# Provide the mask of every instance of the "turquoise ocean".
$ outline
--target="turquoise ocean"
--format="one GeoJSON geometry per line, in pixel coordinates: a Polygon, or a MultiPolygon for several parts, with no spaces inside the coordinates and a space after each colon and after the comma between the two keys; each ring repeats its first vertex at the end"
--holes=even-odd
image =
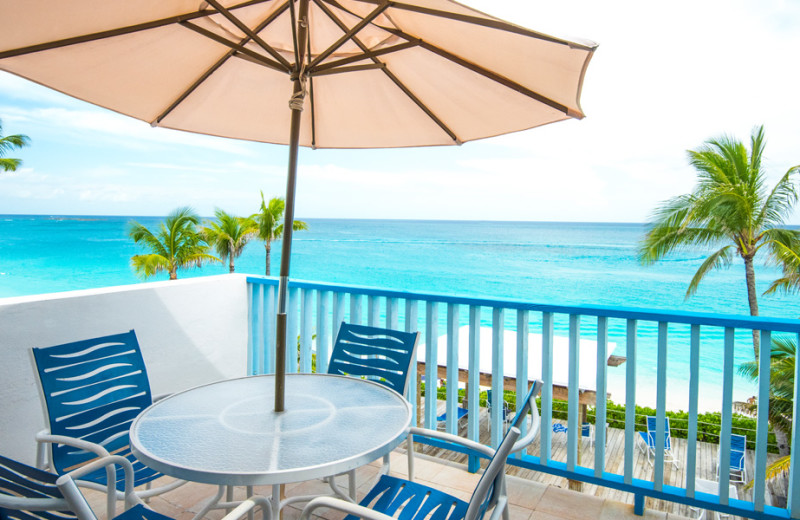
{"type": "MultiPolygon", "coordinates": [[[[296,233],[292,253],[292,278],[423,292],[509,299],[549,304],[584,304],[748,315],[742,262],[708,276],[695,296],[685,300],[686,286],[707,252],[702,250],[682,252],[652,266],[641,266],[636,257],[636,247],[644,232],[643,224],[362,220],[308,219],[309,230],[296,233]]],[[[126,237],[129,220],[156,227],[162,218],[151,217],[51,216],[0,215],[0,298],[141,283],[129,266],[130,257],[142,251],[126,237]]],[[[684,408],[685,389],[688,376],[688,327],[670,326],[669,375],[672,408],[684,408]]],[[[721,331],[710,331],[701,348],[703,408],[715,409],[719,406],[721,331]]],[[[645,386],[655,379],[655,325],[641,324],[636,378],[645,386]]],[[[800,317],[800,296],[759,297],[760,315],[787,318],[800,317]]],[[[264,246],[254,241],[236,261],[237,273],[264,274],[264,246]]],[[[758,288],[761,293],[780,273],[776,266],[757,265],[758,288]]],[[[178,273],[180,278],[228,273],[228,266],[217,264],[178,273]]],[[[737,336],[736,363],[753,358],[748,333],[737,336]]],[[[610,321],[610,340],[617,343],[617,353],[624,355],[624,322],[610,321]]],[[[751,384],[737,377],[734,398],[743,399],[755,392],[751,384]]],[[[278,274],[280,243],[273,244],[272,275],[278,274]]],[[[591,338],[593,321],[586,317],[582,323],[582,336],[591,338]]],[[[609,387],[614,401],[621,401],[623,396],[612,380],[609,387]]],[[[556,334],[566,335],[566,320],[556,322],[556,334]]],[[[624,376],[624,366],[609,371],[613,380],[624,376]]],[[[507,327],[514,328],[515,316],[506,312],[507,327]]],[[[535,319],[531,331],[537,333],[535,319]]],[[[484,314],[487,325],[491,316],[484,314]]]]}

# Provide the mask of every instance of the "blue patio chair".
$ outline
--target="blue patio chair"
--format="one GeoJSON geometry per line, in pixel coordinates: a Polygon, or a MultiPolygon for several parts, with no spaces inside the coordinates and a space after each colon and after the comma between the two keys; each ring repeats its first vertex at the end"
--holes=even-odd
{"type": "MultiPolygon", "coordinates": [[[[77,517],[77,520],[99,520],[76,483],[77,479],[94,470],[93,465],[104,463],[104,458],[94,462],[57,478],[56,483],[58,490],[74,514],[71,518],[77,517]]],[[[113,518],[113,520],[173,520],[172,518],[159,513],[145,506],[139,497],[133,491],[132,481],[133,477],[133,468],[126,459],[122,459],[122,463],[128,463],[124,468],[128,485],[125,488],[125,511],[113,518]]],[[[264,520],[271,520],[272,514],[269,501],[262,497],[252,497],[240,503],[221,520],[232,520],[240,518],[257,506],[261,507],[264,520]]],[[[231,504],[218,504],[222,506],[235,506],[231,504]]]]}
{"type": "MultiPolygon", "coordinates": [[[[132,463],[134,472],[133,486],[148,484],[162,475],[136,460],[129,447],[129,428],[136,416],[152,403],[149,381],[135,332],[129,332],[43,348],[33,348],[33,354],[43,393],[49,429],[37,434],[37,464],[44,470],[44,453],[42,442],[50,445],[49,467],[57,473],[63,474],[96,458],[113,454],[125,457],[132,463]]],[[[107,485],[123,491],[125,483],[123,471],[108,465],[93,472],[84,474],[82,485],[105,491],[107,485]]],[[[144,498],[168,491],[184,483],[184,481],[174,481],[166,485],[138,492],[144,498]]],[[[107,517],[112,518],[112,506],[107,517]]]]}
{"type": "MultiPolygon", "coordinates": [[[[656,453],[656,443],[657,421],[655,416],[647,416],[647,432],[639,432],[639,446],[642,452],[646,454],[648,462],[653,465],[656,453]]],[[[665,417],[665,426],[664,455],[664,461],[672,463],[677,468],[679,463],[672,452],[671,439],[669,417],[665,417]]]]}
{"type": "MultiPolygon", "coordinates": [[[[414,360],[419,334],[382,328],[350,324],[342,322],[333,349],[328,367],[328,373],[333,374],[360,377],[380,383],[405,396],[408,382],[408,375],[414,360]]],[[[354,499],[356,490],[355,470],[348,472],[350,497],[354,499]]],[[[385,455],[382,473],[389,473],[389,455],[385,455]]],[[[330,478],[329,483],[334,490],[338,491],[335,478],[330,478]]]]}
{"type": "Polygon", "coordinates": [[[419,333],[399,331],[388,329],[349,324],[342,322],[328,366],[328,373],[362,377],[381,383],[405,396],[409,370],[413,361],[419,333]]]}
{"type": "MultiPolygon", "coordinates": [[[[510,412],[510,408],[507,401],[502,400],[501,420],[503,424],[509,423],[512,417],[510,412]]],[[[492,408],[492,390],[488,388],[487,393],[487,411],[491,416],[492,408]]]]}
{"type": "MultiPolygon", "coordinates": [[[[592,447],[594,443],[594,431],[593,426],[590,422],[585,422],[581,424],[581,439],[584,441],[589,441],[592,447]]],[[[562,424],[555,421],[552,425],[552,429],[553,433],[568,434],[568,426],[562,424]]]]}
{"type": "MultiPolygon", "coordinates": [[[[436,417],[437,425],[437,429],[442,429],[445,427],[447,419],[447,412],[444,412],[436,417]]],[[[460,406],[456,408],[457,416],[456,420],[457,424],[468,415],[468,409],[460,406]]]]}
{"type": "MultiPolygon", "coordinates": [[[[730,451],[730,465],[729,482],[745,483],[747,481],[746,466],[746,436],[735,434],[731,434],[730,451]]],[[[717,469],[717,476],[719,476],[719,463],[717,469]]]]}
{"type": "MultiPolygon", "coordinates": [[[[468,503],[449,494],[412,481],[384,475],[359,504],[330,497],[318,497],[309,502],[302,512],[301,520],[307,520],[319,508],[327,508],[349,513],[345,520],[355,520],[360,517],[369,520],[386,520],[386,515],[393,516],[402,510],[398,518],[404,519],[459,520],[480,520],[491,509],[491,520],[497,520],[501,514],[506,518],[508,501],[504,481],[506,461],[520,435],[520,430],[512,425],[496,452],[490,448],[457,436],[430,430],[424,431],[424,435],[446,442],[457,443],[477,453],[492,459],[478,483],[468,503]]],[[[420,434],[419,428],[411,428],[412,432],[420,434]]]]}
{"type": "MultiPolygon", "coordinates": [[[[57,486],[58,475],[27,465],[0,455],[0,519],[7,520],[75,520],[77,516],[72,507],[57,486]]],[[[112,456],[100,459],[92,464],[92,469],[99,469],[108,465],[123,465],[121,471],[126,471],[124,467],[131,468],[129,463],[125,458],[112,456]]],[[[113,488],[108,491],[107,501],[114,506],[116,500],[116,492],[113,488]]],[[[130,494],[133,490],[129,485],[126,491],[130,494]]]]}

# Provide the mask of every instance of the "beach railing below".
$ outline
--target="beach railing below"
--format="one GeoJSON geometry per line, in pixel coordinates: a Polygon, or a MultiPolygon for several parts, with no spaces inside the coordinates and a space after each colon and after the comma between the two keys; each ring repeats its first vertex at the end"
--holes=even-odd
{"type": "MultiPolygon", "coordinates": [[[[530,379],[541,378],[544,383],[541,399],[542,425],[538,453],[524,454],[509,461],[514,465],[634,494],[635,512],[643,514],[645,496],[727,514],[758,519],[800,519],[800,470],[795,464],[800,441],[800,430],[793,427],[789,435],[791,458],[785,507],[768,504],[767,483],[770,386],[770,345],[773,334],[783,333],[798,341],[800,320],[586,305],[552,305],[513,300],[452,296],[293,280],[289,286],[287,320],[287,372],[311,372],[314,361],[317,372],[326,372],[332,344],[342,321],[422,332],[426,382],[438,382],[440,365],[445,365],[447,431],[458,434],[460,328],[468,325],[467,379],[466,396],[468,406],[466,436],[479,442],[481,356],[490,355],[492,400],[490,418],[491,444],[497,446],[503,433],[502,424],[506,329],[515,330],[514,364],[517,396],[525,393],[530,379]],[[676,365],[675,342],[688,344],[681,352],[679,369],[688,373],[687,395],[688,429],[682,483],[665,481],[665,450],[654,450],[652,481],[635,477],[637,441],[636,408],[638,389],[651,393],[654,380],[656,424],[664,424],[667,415],[669,366],[676,365]],[[595,414],[598,425],[606,415],[609,377],[608,350],[612,335],[627,361],[615,369],[624,379],[625,424],[622,473],[606,469],[606,428],[595,428],[593,465],[585,466],[579,458],[581,427],[581,339],[593,339],[596,371],[591,391],[596,393],[595,414]],[[748,341],[752,350],[752,331],[758,331],[762,345],[757,360],[760,375],[755,388],[757,402],[755,448],[747,453],[754,457],[752,499],[730,498],[730,459],[733,418],[737,347],[748,341]],[[721,376],[719,456],[717,461],[718,493],[710,494],[696,490],[698,474],[698,418],[701,402],[701,374],[711,365],[721,376]],[[558,333],[567,337],[567,415],[566,460],[555,460],[552,455],[552,430],[554,395],[554,348],[558,333]],[[646,345],[655,365],[655,372],[638,381],[646,362],[636,359],[646,345]],[[540,359],[529,360],[531,328],[541,333],[540,359]],[[447,340],[445,360],[437,359],[440,326],[447,340]],[[491,345],[480,344],[481,326],[491,326],[491,345]],[[532,374],[530,366],[538,366],[540,373],[532,374]]],[[[247,277],[250,301],[249,372],[254,374],[274,372],[276,278],[247,277]]],[[[426,391],[419,411],[414,395],[409,395],[415,416],[426,427],[436,429],[437,391],[426,391]]],[[[798,417],[800,368],[796,365],[793,412],[798,417]]],[[[663,428],[655,428],[655,446],[664,446],[667,434],[663,428]]],[[[417,388],[417,372],[411,371],[409,389],[417,388]]],[[[470,469],[477,470],[476,461],[470,460],[470,469]]]]}

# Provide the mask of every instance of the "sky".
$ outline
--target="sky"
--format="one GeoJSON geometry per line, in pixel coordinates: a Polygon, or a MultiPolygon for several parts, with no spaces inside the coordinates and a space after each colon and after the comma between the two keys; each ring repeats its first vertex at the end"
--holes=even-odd
{"type": "MultiPolygon", "coordinates": [[[[686,150],[698,148],[705,140],[726,134],[747,141],[754,126],[764,124],[767,138],[765,167],[771,184],[800,161],[800,2],[773,0],[766,2],[727,0],[644,2],[640,0],[577,1],[509,0],[468,0],[466,5],[544,33],[595,41],[600,45],[587,69],[581,102],[587,117],[454,147],[389,150],[300,150],[296,217],[607,222],[645,222],[660,201],[691,191],[697,177],[686,160],[686,150]]],[[[216,207],[242,216],[258,210],[260,189],[268,197],[285,196],[287,147],[237,141],[157,128],[68,97],[0,71],[0,115],[4,135],[22,133],[31,137],[31,146],[8,155],[24,160],[18,172],[0,174],[0,214],[121,215],[164,215],[179,206],[190,205],[201,215],[210,216],[216,207]]],[[[791,217],[789,224],[800,224],[800,210],[791,217]]]]}

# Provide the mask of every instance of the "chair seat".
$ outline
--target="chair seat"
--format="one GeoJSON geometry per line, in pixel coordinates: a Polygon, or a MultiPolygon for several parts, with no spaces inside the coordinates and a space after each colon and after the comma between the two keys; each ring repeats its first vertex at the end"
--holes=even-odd
{"type": "MultiPolygon", "coordinates": [[[[462,407],[458,407],[457,410],[457,420],[459,420],[466,416],[468,413],[468,409],[462,407]]],[[[446,412],[436,417],[437,418],[437,422],[442,422],[446,421],[447,417],[447,413],[446,412]]]]}
{"type": "Polygon", "coordinates": [[[141,504],[139,504],[116,516],[113,520],[173,520],[173,518],[166,516],[146,507],[141,504]]]}
{"type": "MultiPolygon", "coordinates": [[[[402,510],[397,518],[401,520],[459,520],[465,517],[468,507],[468,503],[436,489],[413,482],[389,476],[384,474],[378,482],[359,504],[373,510],[394,517],[398,511],[402,510]]],[[[360,520],[358,516],[348,515],[344,520],[360,520]]]]}

